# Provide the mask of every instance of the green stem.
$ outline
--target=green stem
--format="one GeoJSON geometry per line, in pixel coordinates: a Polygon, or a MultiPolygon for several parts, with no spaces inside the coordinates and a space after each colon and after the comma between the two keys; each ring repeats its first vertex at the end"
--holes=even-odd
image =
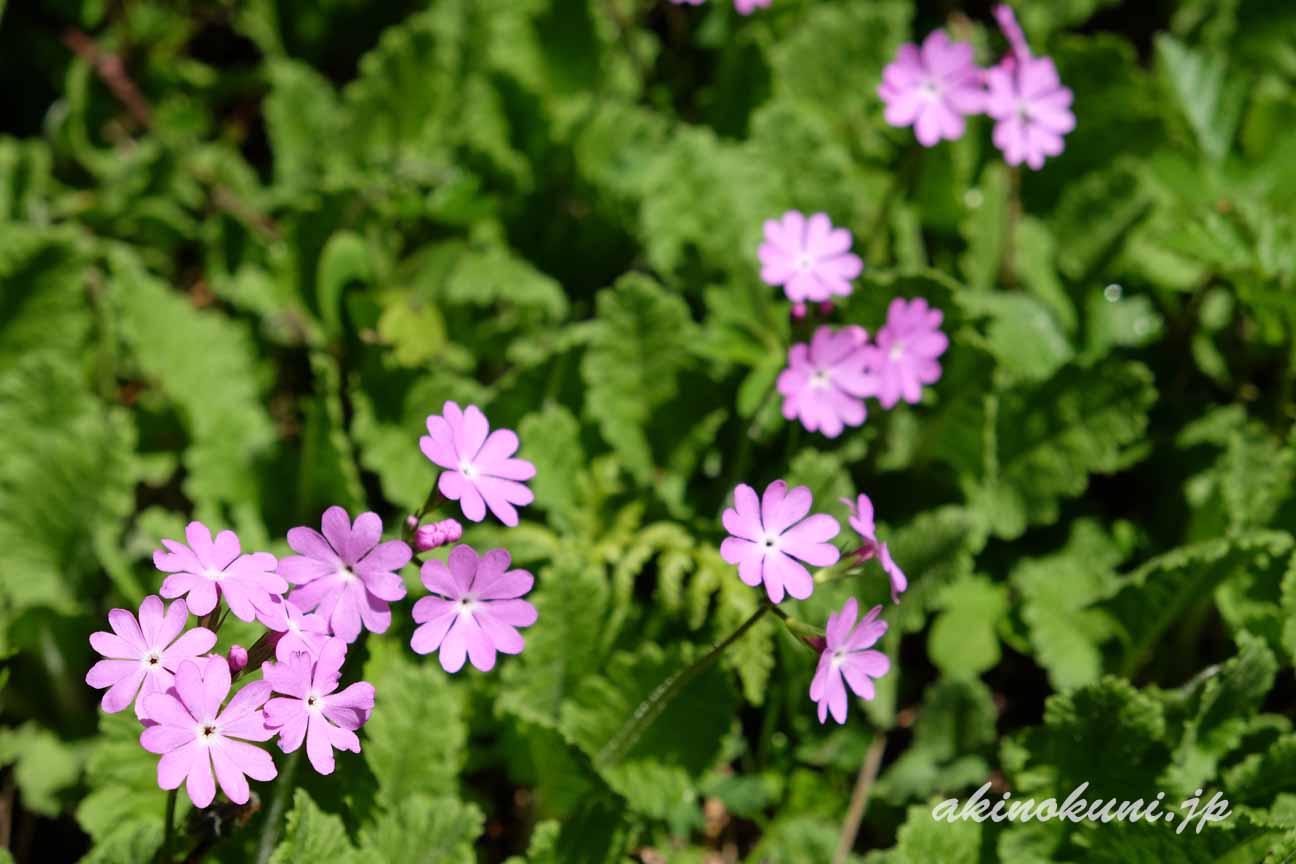
{"type": "Polygon", "coordinates": [[[171,853],[174,843],[174,818],[178,792],[178,788],[168,791],[164,811],[164,836],[162,845],[159,852],[158,860],[164,864],[171,864],[171,853]]]}
{"type": "Polygon", "coordinates": [[[640,703],[616,735],[603,747],[594,760],[596,764],[614,764],[626,754],[674,698],[699,675],[715,663],[726,649],[744,635],[766,613],[775,607],[766,601],[728,637],[716,645],[706,654],[689,666],[677,671],[661,683],[644,701],[640,703]]]}
{"type": "Polygon", "coordinates": [[[275,793],[268,811],[259,843],[256,860],[258,864],[267,864],[274,850],[278,838],[279,824],[286,806],[289,793],[293,785],[293,779],[304,748],[300,747],[288,757],[276,784],[275,793]]]}
{"type": "Polygon", "coordinates": [[[414,515],[414,524],[412,528],[408,522],[402,527],[402,540],[408,544],[412,539],[417,526],[421,522],[425,515],[438,507],[442,501],[438,486],[439,476],[434,480],[431,488],[422,506],[414,515]]]}

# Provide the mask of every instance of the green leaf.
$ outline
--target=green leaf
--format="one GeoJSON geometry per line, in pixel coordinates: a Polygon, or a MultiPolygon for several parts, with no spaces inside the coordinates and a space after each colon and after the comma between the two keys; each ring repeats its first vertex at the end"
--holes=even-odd
{"type": "MultiPolygon", "coordinates": [[[[129,417],[123,409],[103,405],[87,389],[72,358],[37,351],[0,374],[0,426],[6,430],[6,449],[22,457],[0,460],[0,644],[4,644],[9,626],[21,612],[39,605],[70,613],[100,590],[99,561],[112,557],[123,521],[133,508],[135,434],[129,417]]],[[[119,572],[119,589],[133,602],[144,593],[133,575],[119,572]]]]}
{"type": "Polygon", "coordinates": [[[371,640],[363,680],[370,682],[381,696],[366,727],[362,754],[379,783],[379,800],[390,810],[412,795],[443,796],[457,788],[457,778],[464,761],[467,736],[463,692],[440,667],[434,656],[421,657],[411,654],[407,646],[391,640],[371,640]]]}
{"type": "Polygon", "coordinates": [[[337,341],[342,335],[343,292],[351,283],[372,284],[375,277],[374,255],[365,239],[352,231],[337,231],[327,239],[321,251],[315,281],[315,302],[326,331],[331,340],[337,341]]]}
{"type": "Polygon", "coordinates": [[[989,762],[996,736],[996,710],[990,689],[978,680],[943,678],[926,688],[911,742],[878,779],[877,793],[896,803],[981,785],[989,772],[989,762]]]}
{"type": "Polygon", "coordinates": [[[933,808],[937,802],[933,801],[926,804],[914,805],[907,810],[904,824],[899,828],[896,847],[878,858],[871,856],[865,861],[892,864],[927,864],[938,861],[944,864],[976,864],[980,860],[978,852],[981,842],[981,825],[976,821],[963,820],[950,823],[938,821],[932,817],[933,808]]]}
{"type": "Polygon", "coordinates": [[[553,564],[539,572],[536,590],[529,597],[538,611],[537,624],[526,634],[527,646],[522,655],[505,664],[500,672],[501,684],[497,698],[499,708],[536,724],[552,728],[558,725],[563,704],[576,696],[581,680],[590,672],[601,667],[603,657],[594,647],[603,644],[606,619],[610,607],[609,586],[603,568],[594,564],[575,550],[563,549],[554,559],[553,564]]]}
{"type": "Polygon", "coordinates": [[[688,665],[698,655],[676,645],[667,651],[646,642],[635,653],[617,652],[609,659],[604,673],[584,677],[571,700],[563,706],[561,728],[563,735],[593,759],[598,774],[638,812],[657,818],[671,818],[697,798],[697,781],[719,756],[721,741],[733,722],[734,697],[726,676],[713,665],[684,687],[619,759],[602,759],[606,747],[617,737],[636,710],[669,676],[688,665]]]}
{"type": "Polygon", "coordinates": [[[1131,461],[1127,449],[1141,439],[1147,423],[1147,411],[1156,398],[1151,374],[1142,364],[1110,361],[1091,367],[1067,366],[1046,383],[1011,391],[993,400],[993,437],[988,442],[985,475],[968,488],[969,500],[986,517],[994,534],[1009,539],[1020,536],[1029,523],[1052,523],[1058,516],[1060,498],[1077,496],[1086,489],[1090,472],[1113,473],[1131,461]]]}
{"type": "Polygon", "coordinates": [[[79,780],[83,757],[79,747],[65,742],[52,732],[30,722],[16,728],[0,730],[0,766],[13,766],[13,776],[21,793],[24,808],[50,818],[58,818],[62,809],[61,797],[79,780]]]}
{"type": "Polygon", "coordinates": [[[258,503],[261,479],[256,464],[272,448],[276,434],[262,402],[259,361],[247,328],[214,310],[199,310],[159,280],[150,276],[134,258],[124,253],[113,256],[111,292],[120,317],[121,334],[140,370],[178,411],[191,440],[183,458],[187,474],[183,490],[196,506],[195,517],[219,526],[233,522],[246,546],[256,546],[264,533],[258,503]]]}
{"type": "Polygon", "coordinates": [[[482,828],[483,815],[475,805],[463,803],[452,797],[428,797],[417,795],[401,801],[379,817],[374,824],[363,829],[359,841],[359,860],[378,862],[407,862],[411,864],[438,864],[456,862],[471,864],[477,860],[473,845],[482,828]]]}
{"type": "Polygon", "coordinates": [[[1230,148],[1244,107],[1247,87],[1244,82],[1230,76],[1224,56],[1194,51],[1166,33],[1156,37],[1157,58],[1162,74],[1192,130],[1202,151],[1214,162],[1222,161],[1230,148]]]}
{"type": "Polygon", "coordinates": [[[1094,684],[1052,696],[1046,701],[1043,725],[1029,729],[1018,738],[1024,752],[1015,753],[1015,746],[1004,751],[1006,769],[1023,794],[1065,796],[1082,783],[1089,782],[1086,798],[1151,799],[1158,792],[1157,780],[1170,758],[1163,705],[1155,697],[1142,693],[1122,679],[1106,677],[1094,684]]]}
{"type": "Polygon", "coordinates": [[[337,815],[322,812],[304,789],[298,788],[294,793],[292,809],[287,814],[283,835],[270,859],[270,864],[313,864],[320,861],[341,862],[345,864],[358,864],[361,859],[356,856],[342,821],[337,815]]]}
{"type": "Polygon", "coordinates": [[[964,292],[959,300],[971,318],[986,318],[987,347],[998,363],[1000,372],[1007,383],[1044,380],[1050,377],[1074,357],[1074,349],[1052,312],[1043,302],[1025,294],[987,293],[964,292]]]}
{"type": "MultiPolygon", "coordinates": [[[[116,861],[124,864],[150,859],[162,841],[164,807],[167,794],[157,786],[157,757],[142,750],[138,739],[143,728],[130,710],[116,715],[100,714],[99,731],[87,757],[85,775],[89,792],[76,809],[77,822],[92,838],[103,862],[116,861]],[[138,853],[134,858],[123,854],[131,849],[138,853]]],[[[181,825],[190,806],[186,795],[179,794],[177,804],[176,818],[181,825]]]]}
{"type": "Polygon", "coordinates": [[[589,347],[580,366],[586,386],[586,412],[598,422],[604,438],[618,451],[633,474],[641,480],[647,480],[655,464],[645,429],[655,410],[677,393],[677,375],[689,364],[695,327],[686,304],[647,277],[630,274],[599,294],[597,304],[598,316],[591,329],[589,347]]]}
{"type": "Polygon", "coordinates": [[[933,624],[928,639],[928,655],[942,672],[953,678],[972,678],[996,665],[1000,656],[999,640],[996,631],[999,621],[1008,610],[1007,592],[1003,586],[997,585],[982,577],[965,577],[945,588],[936,598],[936,607],[942,611],[933,624]]]}
{"type": "Polygon", "coordinates": [[[1110,614],[1096,605],[1117,591],[1118,583],[1115,568],[1124,557],[1120,548],[1096,523],[1086,520],[1075,524],[1065,547],[1054,554],[1026,559],[1013,570],[1011,580],[1021,596],[1021,614],[1029,629],[1029,637],[1037,660],[1048,670],[1050,682],[1056,690],[1062,691],[1096,682],[1103,672],[1102,645],[1121,631],[1110,614]]]}
{"type": "Polygon", "coordinates": [[[0,242],[0,371],[7,369],[23,357],[35,352],[47,351],[73,356],[82,349],[90,328],[89,284],[85,261],[67,236],[60,232],[34,230],[25,226],[6,224],[0,242]]]}
{"type": "Polygon", "coordinates": [[[535,506],[545,511],[557,526],[571,526],[581,501],[581,478],[586,462],[579,421],[570,411],[556,403],[547,403],[542,409],[523,418],[517,429],[522,446],[519,455],[530,460],[536,467],[536,473],[530,484],[535,496],[535,506]]]}

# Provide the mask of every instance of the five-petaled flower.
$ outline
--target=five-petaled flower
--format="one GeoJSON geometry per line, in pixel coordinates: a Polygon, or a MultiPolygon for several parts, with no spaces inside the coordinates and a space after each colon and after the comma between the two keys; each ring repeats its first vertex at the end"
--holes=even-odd
{"type": "Polygon", "coordinates": [[[278,775],[270,754],[246,741],[266,741],[275,734],[266,726],[261,708],[272,691],[267,681],[253,681],[242,688],[222,710],[222,705],[231,688],[231,674],[225,657],[212,656],[199,661],[185,660],[176,671],[173,690],[148,696],[146,708],[153,725],[141,732],[140,743],[148,751],[162,756],[157,768],[158,785],[165,790],[177,789],[183,781],[193,805],[202,809],[214,800],[213,768],[221,789],[232,802],[243,805],[250,799],[247,777],[266,782],[278,775]]]}
{"type": "Polygon", "coordinates": [[[901,398],[914,405],[921,399],[922,387],[936,382],[942,376],[938,359],[948,347],[948,338],[939,329],[943,319],[942,311],[931,307],[921,297],[910,301],[897,297],[892,300],[888,308],[887,323],[877,332],[874,344],[864,349],[867,365],[876,380],[876,395],[881,405],[888,410],[901,398]]]}
{"type": "Polygon", "coordinates": [[[1053,59],[1046,57],[1009,57],[997,66],[985,71],[988,90],[986,113],[996,121],[992,138],[1009,165],[1027,164],[1033,170],[1041,169],[1047,157],[1060,155],[1064,149],[1063,137],[1075,128],[1075,118],[1070,109],[1073,96],[1071,90],[1062,86],[1053,59]]]}
{"type": "Polygon", "coordinates": [[[975,64],[971,44],[952,42],[943,31],[935,30],[927,36],[921,48],[911,42],[901,45],[894,61],[885,67],[877,95],[886,103],[885,118],[890,125],[900,127],[913,126],[917,140],[925,147],[933,146],[943,139],[955,140],[962,136],[966,126],[965,116],[979,113],[983,110],[985,95],[982,85],[982,72],[975,64]]]}
{"type": "Polygon", "coordinates": [[[432,594],[417,601],[413,609],[413,619],[418,625],[411,640],[411,648],[420,655],[438,651],[441,665],[448,672],[456,672],[463,666],[465,654],[477,670],[488,671],[494,667],[497,652],[519,654],[525,641],[515,628],[532,626],[538,616],[533,605],[522,598],[531,590],[535,580],[528,571],[510,568],[511,558],[505,549],[493,549],[480,556],[468,545],[458,545],[450,552],[447,562],[428,560],[422,565],[421,580],[432,594]]]}
{"type": "Polygon", "coordinates": [[[187,595],[188,610],[200,616],[210,613],[222,597],[233,614],[241,620],[250,622],[270,607],[274,596],[281,595],[288,589],[287,583],[277,573],[275,556],[264,552],[242,554],[238,537],[233,531],[223,530],[213,538],[210,530],[202,522],[192,521],[185,528],[187,545],[168,539],[161,540],[165,550],[156,550],[153,555],[155,568],[170,575],[162,582],[160,596],[170,599],[187,595]]]}
{"type": "Polygon", "coordinates": [[[867,368],[867,333],[862,327],[850,326],[834,331],[832,327],[822,326],[815,331],[810,343],[795,343],[788,352],[788,365],[777,378],[777,389],[784,397],[782,409],[785,419],[797,418],[808,431],[818,431],[830,438],[838,437],[845,426],[859,426],[868,416],[863,398],[876,392],[876,380],[867,368]]]}
{"type": "Polygon", "coordinates": [[[271,628],[277,635],[275,639],[275,655],[278,660],[285,661],[295,652],[304,652],[313,658],[317,657],[325,642],[329,640],[331,633],[327,620],[319,614],[303,612],[293,599],[283,599],[278,603],[281,616],[271,628]]]}
{"type": "Polygon", "coordinates": [[[165,691],[173,685],[173,674],[181,662],[208,653],[218,640],[216,634],[205,628],[197,627],[181,634],[189,617],[185,600],[175,600],[166,609],[158,596],[150,595],[143,600],[137,618],[125,609],[112,609],[107,616],[113,632],[95,632],[90,635],[90,645],[106,658],[97,662],[86,675],[86,684],[98,689],[107,688],[100,703],[107,713],[118,713],[134,701],[137,717],[147,719],[144,701],[149,694],[165,691]]]}
{"type": "Polygon", "coordinates": [[[830,541],[841,530],[838,522],[830,516],[818,514],[806,518],[812,504],[812,495],[806,486],[798,486],[789,491],[785,481],[779,480],[769,484],[759,502],[753,488],[741,483],[734,491],[734,507],[726,509],[722,516],[724,526],[731,536],[722,541],[721,554],[725,561],[738,567],[739,578],[752,588],[763,583],[771,603],[781,603],[785,593],[797,599],[807,599],[814,590],[813,578],[800,561],[820,568],[837,563],[840,552],[830,541]]]}
{"type": "Polygon", "coordinates": [[[757,251],[762,265],[760,278],[770,285],[783,287],[786,295],[793,303],[826,301],[833,296],[845,296],[851,293],[850,281],[862,272],[862,263],[859,257],[851,253],[852,237],[846,228],[834,228],[826,213],[816,213],[807,218],[798,211],[788,211],[779,220],[769,219],[764,224],[764,242],[757,251]]]}
{"type": "Polygon", "coordinates": [[[334,634],[349,643],[355,641],[363,627],[375,633],[385,632],[392,621],[388,603],[402,599],[406,594],[404,582],[396,572],[408,563],[412,555],[409,546],[400,540],[381,542],[382,521],[374,512],[361,513],[352,525],[346,510],[333,505],[322,516],[322,533],[306,526],[294,527],[287,534],[289,546],[300,555],[286,557],[279,563],[279,572],[295,587],[288,599],[302,611],[317,610],[334,634]]]}
{"type": "Polygon", "coordinates": [[[875,693],[872,679],[881,678],[890,668],[889,658],[882,652],[870,649],[886,631],[887,623],[877,619],[882,607],[876,605],[857,625],[858,604],[854,598],[849,598],[839,613],[831,613],[827,619],[825,642],[809,692],[810,698],[817,703],[819,722],[825,723],[829,710],[837,723],[844,723],[847,715],[846,683],[857,696],[867,700],[872,699],[875,693]]]}
{"type": "Polygon", "coordinates": [[[487,419],[477,406],[471,404],[463,411],[456,402],[448,401],[443,405],[443,414],[428,416],[426,424],[429,435],[419,438],[419,446],[426,457],[443,469],[438,481],[438,490],[449,499],[458,501],[466,518],[474,522],[482,522],[487,507],[505,525],[512,527],[519,523],[515,507],[530,504],[534,495],[524,483],[535,475],[535,468],[531,462],[513,456],[519,445],[516,434],[509,429],[498,429],[491,433],[487,419]]]}
{"type": "Polygon", "coordinates": [[[361,749],[356,731],[367,722],[375,704],[375,692],[371,683],[360,681],[337,692],[341,668],[346,656],[346,643],[334,637],[327,641],[315,659],[305,652],[295,652],[286,660],[262,665],[263,677],[278,695],[267,702],[264,709],[266,725],[279,734],[278,746],[286,753],[296,751],[305,740],[309,761],[320,774],[331,774],[335,766],[334,749],[359,753],[361,749]]]}
{"type": "Polygon", "coordinates": [[[866,494],[860,493],[855,503],[845,498],[841,499],[850,511],[849,524],[861,538],[862,542],[856,553],[857,559],[862,562],[867,561],[876,556],[884,571],[889,577],[892,601],[899,604],[899,594],[907,590],[907,579],[904,573],[892,558],[889,548],[886,543],[879,543],[875,535],[874,509],[871,501],[866,494]]]}

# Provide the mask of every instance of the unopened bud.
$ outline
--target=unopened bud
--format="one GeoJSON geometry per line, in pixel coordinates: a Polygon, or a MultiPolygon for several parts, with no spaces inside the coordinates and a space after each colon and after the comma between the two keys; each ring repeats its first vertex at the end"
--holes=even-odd
{"type": "Polygon", "coordinates": [[[438,524],[443,533],[445,538],[444,542],[449,543],[457,542],[462,536],[462,525],[453,518],[449,518],[442,521],[438,524]]]}
{"type": "Polygon", "coordinates": [[[416,549],[421,552],[430,550],[446,544],[458,541],[462,535],[462,527],[455,519],[446,519],[439,522],[426,524],[418,527],[415,532],[414,539],[416,549]]]}
{"type": "Polygon", "coordinates": [[[826,316],[831,314],[835,308],[834,302],[830,300],[828,301],[824,301],[820,303],[818,309],[820,314],[826,316]]]}
{"type": "Polygon", "coordinates": [[[821,654],[825,650],[827,645],[825,637],[819,636],[801,636],[802,640],[808,645],[821,654]]]}
{"type": "Polygon", "coordinates": [[[790,313],[792,320],[799,321],[805,318],[807,313],[807,309],[805,303],[801,302],[796,302],[791,306],[790,313]]]}
{"type": "Polygon", "coordinates": [[[236,674],[243,670],[247,666],[248,660],[248,653],[246,649],[236,644],[231,646],[228,653],[227,660],[231,673],[236,674]]]}

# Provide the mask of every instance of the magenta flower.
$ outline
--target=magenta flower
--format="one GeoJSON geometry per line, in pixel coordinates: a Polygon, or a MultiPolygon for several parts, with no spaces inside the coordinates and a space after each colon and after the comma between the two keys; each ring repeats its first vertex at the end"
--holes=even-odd
{"type": "Polygon", "coordinates": [[[165,550],[154,550],[153,559],[157,570],[172,574],[165,579],[160,590],[161,596],[169,599],[187,595],[188,609],[198,616],[206,615],[215,608],[220,598],[224,598],[232,613],[241,620],[249,622],[272,603],[272,597],[282,595],[289,585],[275,572],[276,558],[265,552],[242,554],[237,534],[228,530],[221,531],[213,540],[211,532],[202,522],[192,521],[185,528],[187,545],[168,539],[161,540],[165,550]]]}
{"type": "Polygon", "coordinates": [[[438,482],[438,490],[449,499],[459,501],[465,517],[474,522],[483,521],[486,507],[507,526],[517,526],[518,518],[514,505],[522,506],[531,503],[534,494],[523,482],[535,476],[534,464],[513,456],[519,445],[516,434],[509,429],[498,429],[491,434],[487,419],[474,404],[464,411],[452,400],[443,405],[443,415],[432,415],[427,418],[428,435],[420,438],[419,445],[425,456],[443,469],[438,482]]]}
{"type": "Polygon", "coordinates": [[[812,495],[807,487],[801,485],[788,491],[786,482],[779,480],[767,486],[759,504],[754,488],[742,483],[734,491],[735,507],[724,510],[722,521],[730,536],[721,544],[721,555],[727,563],[737,565],[740,579],[753,588],[763,582],[771,603],[781,603],[785,592],[796,599],[806,599],[811,595],[814,585],[811,575],[799,561],[818,567],[830,566],[839,560],[839,550],[829,542],[840,530],[838,522],[830,516],[818,514],[806,518],[812,503],[812,495]]]}
{"type": "Polygon", "coordinates": [[[1047,157],[1058,155],[1064,151],[1063,136],[1075,128],[1075,118],[1070,109],[1073,96],[1069,89],[1061,85],[1054,63],[1051,58],[1009,58],[998,66],[986,71],[986,81],[989,89],[985,109],[986,113],[997,121],[993,133],[993,142],[1003,153],[1006,162],[1011,165],[1025,163],[1034,170],[1040,169],[1047,157]]]}
{"type": "Polygon", "coordinates": [[[885,118],[890,125],[898,127],[913,126],[917,140],[925,147],[933,146],[943,139],[954,140],[962,137],[966,126],[965,116],[983,111],[985,95],[982,85],[982,72],[974,63],[972,45],[965,43],[953,43],[943,31],[937,30],[928,35],[920,49],[913,42],[901,45],[895,60],[884,69],[878,95],[886,103],[885,118]]]}
{"type": "Polygon", "coordinates": [[[231,674],[236,674],[242,671],[247,665],[249,658],[247,650],[240,645],[235,644],[230,647],[226,658],[231,674]]]}
{"type": "Polygon", "coordinates": [[[878,542],[875,535],[874,514],[873,506],[868,496],[860,493],[855,503],[845,498],[841,499],[850,511],[849,524],[862,539],[862,544],[856,552],[857,559],[862,562],[877,556],[884,571],[889,576],[892,601],[899,604],[898,595],[907,589],[907,579],[904,573],[893,560],[886,544],[878,542]]]}
{"type": "Polygon", "coordinates": [[[414,546],[420,553],[451,543],[457,542],[462,537],[462,527],[457,520],[450,518],[438,522],[421,525],[416,528],[414,535],[414,546]]]}
{"type": "Polygon", "coordinates": [[[419,599],[413,606],[413,619],[418,625],[410,642],[415,653],[424,654],[439,650],[439,661],[446,672],[456,672],[464,665],[465,653],[477,669],[488,672],[496,663],[496,653],[517,654],[523,650],[524,640],[516,628],[533,625],[538,617],[534,606],[521,598],[531,590],[534,580],[530,573],[522,569],[509,570],[511,559],[506,549],[494,549],[479,557],[475,550],[466,545],[458,545],[450,552],[447,563],[435,560],[424,561],[421,571],[422,582],[433,595],[419,599]]]}
{"type": "Polygon", "coordinates": [[[856,325],[835,331],[829,326],[821,326],[815,332],[809,344],[796,343],[788,351],[788,365],[779,376],[776,387],[784,397],[782,410],[785,419],[798,419],[809,432],[819,431],[829,438],[837,437],[845,426],[858,426],[865,421],[867,413],[863,397],[876,394],[876,380],[866,367],[867,332],[856,325]]]}
{"type": "Polygon", "coordinates": [[[854,598],[849,598],[839,613],[830,614],[827,622],[825,643],[809,692],[810,698],[818,704],[819,723],[825,723],[829,710],[837,723],[844,723],[847,713],[847,698],[844,683],[859,697],[870,701],[875,695],[873,680],[886,674],[890,666],[889,658],[882,652],[868,649],[876,643],[887,630],[887,622],[876,620],[882,608],[876,605],[856,626],[858,604],[854,598]]]}
{"type": "Polygon", "coordinates": [[[404,582],[396,572],[408,563],[412,555],[409,546],[400,540],[381,542],[382,521],[374,512],[361,513],[352,525],[346,509],[332,505],[322,516],[322,534],[307,526],[294,527],[286,534],[289,546],[300,554],[284,558],[279,564],[279,572],[295,587],[289,598],[301,612],[316,610],[331,628],[333,634],[350,643],[359,637],[362,627],[376,633],[386,632],[391,620],[389,603],[402,599],[406,593],[404,582]]]}
{"type": "Polygon", "coordinates": [[[264,678],[280,696],[269,700],[265,707],[266,724],[279,734],[279,746],[286,753],[296,751],[305,739],[308,758],[316,771],[322,774],[331,774],[335,768],[334,749],[359,753],[361,749],[355,730],[367,723],[375,703],[375,688],[367,682],[357,682],[336,693],[341,668],[346,656],[346,643],[339,639],[328,639],[316,659],[303,652],[297,652],[278,663],[265,663],[262,668],[264,678]]]}
{"type": "Polygon", "coordinates": [[[293,598],[280,601],[277,622],[270,628],[278,634],[275,644],[276,658],[281,661],[285,661],[295,652],[304,652],[313,658],[318,657],[320,651],[331,635],[328,623],[322,615],[303,612],[293,598]]]}
{"type": "Polygon", "coordinates": [[[757,8],[768,8],[771,4],[772,0],[734,0],[734,5],[739,14],[745,15],[749,15],[757,8]]]}
{"type": "Polygon", "coordinates": [[[175,671],[180,663],[211,651],[217,640],[216,633],[198,626],[180,635],[188,620],[188,610],[184,600],[176,600],[165,609],[159,597],[151,594],[142,601],[137,618],[125,609],[112,609],[107,616],[113,632],[93,632],[89,640],[92,647],[106,658],[97,662],[85,676],[86,684],[97,689],[107,688],[101,702],[104,712],[113,713],[121,711],[134,701],[136,714],[141,720],[148,719],[143,700],[150,694],[167,690],[173,684],[175,671]]]}
{"type": "Polygon", "coordinates": [[[858,276],[862,270],[861,259],[850,252],[852,237],[847,229],[834,227],[825,213],[815,213],[808,219],[798,211],[788,211],[778,220],[767,220],[764,224],[765,241],[757,251],[762,264],[761,279],[772,286],[782,286],[787,297],[794,303],[805,301],[824,301],[835,295],[845,296],[851,294],[850,280],[858,276]]]}
{"type": "Polygon", "coordinates": [[[894,298],[889,305],[887,323],[876,334],[875,345],[864,348],[868,367],[877,380],[876,394],[882,407],[890,410],[900,398],[913,405],[920,401],[923,386],[935,383],[941,377],[941,368],[937,358],[948,348],[948,339],[939,329],[943,319],[942,311],[929,307],[925,299],[919,298],[907,302],[902,298],[894,298]]]}
{"type": "Polygon", "coordinates": [[[186,660],[178,667],[172,692],[150,694],[147,706],[150,718],[158,724],[145,729],[139,738],[143,748],[162,757],[158,764],[158,785],[165,790],[177,789],[183,781],[191,801],[198,809],[208,806],[216,796],[212,773],[231,802],[242,805],[250,799],[247,777],[266,782],[278,775],[269,753],[246,742],[267,740],[274,734],[265,724],[261,708],[271,693],[271,685],[264,681],[251,682],[242,688],[221,711],[221,707],[231,687],[231,674],[225,658],[213,656],[201,661],[186,660]]]}

